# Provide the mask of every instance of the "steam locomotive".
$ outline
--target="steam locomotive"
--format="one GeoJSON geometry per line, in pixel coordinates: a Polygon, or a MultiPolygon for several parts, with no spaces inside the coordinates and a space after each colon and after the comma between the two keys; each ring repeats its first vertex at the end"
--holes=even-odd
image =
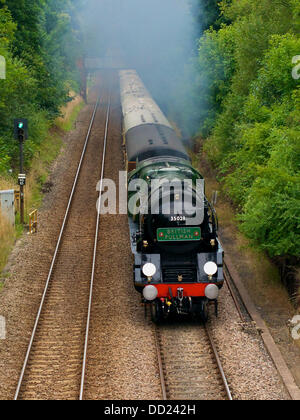
{"type": "Polygon", "coordinates": [[[136,290],[141,293],[143,303],[150,305],[153,322],[157,323],[173,314],[185,315],[192,314],[206,322],[208,318],[208,304],[214,302],[217,314],[219,290],[223,287],[223,261],[224,253],[217,236],[218,222],[214,209],[205,196],[204,180],[200,173],[192,167],[190,158],[183,143],[147,90],[136,72],[132,70],[124,70],[119,73],[123,119],[124,149],[128,178],[128,201],[131,248],[134,256],[133,278],[136,290]]]}

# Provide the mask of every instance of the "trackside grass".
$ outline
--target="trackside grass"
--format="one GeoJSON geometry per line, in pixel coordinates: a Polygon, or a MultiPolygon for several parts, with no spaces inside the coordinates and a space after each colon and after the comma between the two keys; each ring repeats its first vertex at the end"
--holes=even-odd
{"type": "MultiPolygon", "coordinates": [[[[12,247],[13,246],[16,235],[15,229],[11,226],[3,216],[0,212],[0,266],[1,272],[4,267],[12,247]]],[[[0,292],[2,288],[2,283],[0,281],[0,292]]]]}
{"type": "MultiPolygon", "coordinates": [[[[56,120],[54,125],[50,130],[46,138],[41,144],[32,161],[30,169],[27,176],[27,183],[25,189],[25,212],[26,218],[25,222],[28,223],[28,214],[33,210],[40,207],[43,199],[42,188],[48,178],[52,162],[58,157],[63,145],[62,136],[64,132],[70,131],[73,127],[78,115],[84,104],[81,98],[77,97],[74,101],[69,103],[69,106],[62,110],[64,116],[56,120]]],[[[7,223],[7,222],[0,213],[0,293],[4,286],[4,276],[1,274],[6,264],[11,251],[16,241],[22,234],[24,230],[19,221],[19,215],[16,216],[16,227],[15,229],[7,223]]],[[[12,189],[19,190],[19,186],[16,183],[16,175],[0,175],[0,190],[12,189]]]]}
{"type": "Polygon", "coordinates": [[[84,102],[83,101],[80,97],[76,97],[73,102],[74,103],[71,103],[62,110],[63,116],[63,117],[58,118],[55,123],[57,127],[66,132],[68,132],[72,130],[73,129],[79,113],[84,106],[84,102]]]}

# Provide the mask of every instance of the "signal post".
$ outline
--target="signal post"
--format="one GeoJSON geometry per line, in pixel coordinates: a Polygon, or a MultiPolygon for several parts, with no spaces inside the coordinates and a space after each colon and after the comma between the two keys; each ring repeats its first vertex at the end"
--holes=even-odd
{"type": "Polygon", "coordinates": [[[26,184],[26,174],[24,174],[24,151],[23,149],[24,143],[28,138],[28,123],[27,119],[14,119],[14,129],[15,139],[19,141],[20,155],[20,172],[18,178],[18,184],[20,187],[20,220],[21,224],[25,224],[25,220],[24,213],[25,215],[24,206],[24,188],[26,184]]]}

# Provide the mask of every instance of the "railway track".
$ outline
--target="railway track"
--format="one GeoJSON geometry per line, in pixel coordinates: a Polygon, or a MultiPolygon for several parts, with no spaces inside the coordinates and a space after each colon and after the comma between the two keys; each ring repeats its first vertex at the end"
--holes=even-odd
{"type": "Polygon", "coordinates": [[[15,400],[22,399],[28,400],[33,399],[82,399],[84,389],[91,307],[92,303],[100,216],[96,210],[95,206],[97,198],[96,186],[101,172],[101,183],[103,179],[110,111],[110,92],[98,98],[93,111],[82,153],[76,174],[54,254],[32,333],[14,397],[15,400]]]}
{"type": "MultiPolygon", "coordinates": [[[[115,383],[110,382],[116,367],[107,365],[111,358],[113,345],[105,344],[105,335],[113,328],[107,321],[113,298],[109,291],[113,288],[99,261],[96,265],[97,248],[103,236],[108,237],[120,235],[119,229],[113,215],[107,228],[105,223],[101,223],[103,232],[99,235],[100,216],[95,213],[95,205],[97,198],[96,187],[101,167],[101,180],[104,176],[107,137],[110,114],[110,102],[108,93],[101,102],[99,99],[94,109],[87,136],[49,273],[45,289],[32,334],[15,395],[15,399],[86,399],[114,398],[118,395],[115,383]],[[100,282],[94,286],[95,274],[102,277],[100,282]],[[99,330],[103,333],[102,341],[94,337],[100,337],[99,330]],[[108,394],[106,382],[112,388],[108,394]],[[95,304],[92,309],[93,291],[95,304]]],[[[225,375],[219,357],[208,328],[200,325],[181,323],[161,326],[155,330],[162,394],[164,400],[188,399],[203,400],[232,399],[225,375]]],[[[227,283],[242,321],[248,322],[251,318],[241,296],[237,291],[229,269],[225,271],[227,283]]],[[[113,166],[111,161],[106,167],[113,166]]],[[[127,381],[124,388],[127,393],[127,381]]],[[[118,331],[118,338],[122,332],[118,331]]]]}
{"type": "Polygon", "coordinates": [[[227,381],[217,350],[209,330],[208,326],[189,323],[180,323],[180,324],[157,326],[155,328],[155,336],[162,393],[163,400],[233,400],[227,381]]]}
{"type": "Polygon", "coordinates": [[[230,271],[226,263],[225,261],[224,264],[224,276],[225,282],[228,288],[233,301],[238,313],[242,323],[251,323],[252,319],[250,314],[238,290],[235,285],[233,276],[232,276],[230,271]]]}
{"type": "Polygon", "coordinates": [[[249,295],[237,271],[228,255],[227,255],[224,267],[224,277],[235,306],[237,310],[242,323],[252,325],[259,333],[265,348],[272,360],[286,390],[292,400],[300,400],[300,391],[291,372],[284,359],[267,326],[249,295]]]}
{"type": "MultiPolygon", "coordinates": [[[[162,400],[218,400],[222,399],[233,400],[233,396],[229,387],[218,351],[208,325],[195,325],[190,322],[171,325],[156,326],[154,331],[162,395],[162,400]]],[[[257,329],[261,336],[263,342],[286,389],[292,400],[299,400],[300,396],[299,391],[289,370],[284,361],[265,324],[253,305],[251,300],[242,286],[240,280],[231,263],[225,262],[224,267],[225,282],[241,322],[244,326],[248,325],[253,331],[257,329]]]]}

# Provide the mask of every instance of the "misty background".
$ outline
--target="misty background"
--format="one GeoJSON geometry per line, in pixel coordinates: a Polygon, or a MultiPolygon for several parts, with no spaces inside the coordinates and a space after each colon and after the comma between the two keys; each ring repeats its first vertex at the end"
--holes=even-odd
{"type": "Polygon", "coordinates": [[[197,36],[199,36],[199,28],[192,15],[191,10],[194,0],[88,0],[81,16],[81,20],[85,35],[85,53],[87,57],[101,57],[109,55],[114,55],[121,59],[126,68],[136,69],[146,86],[165,113],[179,125],[185,137],[193,133],[193,128],[184,116],[189,108],[192,109],[192,102],[191,88],[195,75],[192,64],[197,54],[197,36]]]}

